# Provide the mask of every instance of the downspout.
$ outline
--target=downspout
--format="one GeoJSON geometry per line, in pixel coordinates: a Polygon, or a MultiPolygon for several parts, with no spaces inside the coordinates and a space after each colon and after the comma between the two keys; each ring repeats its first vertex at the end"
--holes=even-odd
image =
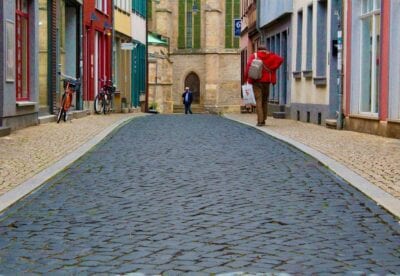
{"type": "MultiPolygon", "coordinates": [[[[149,90],[148,77],[149,73],[148,58],[148,18],[149,18],[148,14],[148,10],[146,10],[146,30],[145,34],[146,38],[145,51],[145,64],[146,68],[145,70],[146,74],[145,79],[145,101],[145,112],[148,112],[148,104],[149,90]]],[[[150,4],[152,4],[151,1],[150,4]]]]}
{"type": "Polygon", "coordinates": [[[338,55],[337,70],[337,80],[338,100],[337,123],[337,129],[339,130],[343,129],[343,26],[342,22],[343,18],[343,5],[342,0],[338,0],[337,21],[338,25],[337,42],[338,55]]]}
{"type": "Polygon", "coordinates": [[[112,0],[112,20],[111,18],[112,23],[112,27],[111,46],[111,56],[112,60],[111,67],[112,65],[111,72],[111,79],[114,86],[115,86],[115,55],[114,50],[116,49],[115,40],[115,20],[114,15],[115,17],[115,11],[114,0],[112,0]]]}
{"type": "Polygon", "coordinates": [[[256,0],[256,28],[259,34],[260,34],[261,40],[262,41],[264,41],[263,34],[260,29],[260,4],[261,0],[256,0]]]}

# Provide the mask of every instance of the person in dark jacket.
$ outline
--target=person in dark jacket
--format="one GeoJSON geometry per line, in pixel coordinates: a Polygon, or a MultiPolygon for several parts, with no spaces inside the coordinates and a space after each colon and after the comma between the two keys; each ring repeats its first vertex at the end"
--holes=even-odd
{"type": "Polygon", "coordinates": [[[183,103],[185,107],[185,114],[188,114],[188,111],[191,115],[192,113],[191,106],[193,99],[193,94],[189,87],[185,87],[185,90],[183,94],[182,93],[183,103]]]}
{"type": "Polygon", "coordinates": [[[257,126],[264,126],[267,118],[269,90],[270,83],[275,84],[276,82],[276,71],[283,62],[283,58],[271,52],[267,51],[264,46],[259,46],[256,53],[251,54],[248,60],[244,78],[249,83],[253,84],[254,95],[256,100],[257,122],[257,126]],[[264,67],[262,71],[262,76],[260,79],[256,80],[251,79],[248,75],[249,68],[252,62],[256,57],[256,54],[258,59],[260,59],[263,61],[264,67]]]}

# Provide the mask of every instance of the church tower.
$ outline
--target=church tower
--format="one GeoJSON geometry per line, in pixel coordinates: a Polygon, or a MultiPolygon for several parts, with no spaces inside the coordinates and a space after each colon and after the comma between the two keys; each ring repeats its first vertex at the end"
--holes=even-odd
{"type": "MultiPolygon", "coordinates": [[[[165,108],[162,112],[167,113],[182,106],[182,94],[185,86],[190,87],[194,94],[194,100],[193,105],[201,110],[217,113],[224,112],[239,112],[241,96],[240,75],[240,62],[239,39],[234,34],[234,19],[240,19],[240,0],[152,0],[148,11],[152,13],[149,22],[149,30],[152,35],[157,35],[168,44],[168,64],[171,68],[170,91],[163,91],[171,95],[164,95],[162,104],[165,108]]],[[[152,78],[148,79],[152,88],[152,78]]],[[[168,70],[166,65],[164,69],[168,70]]],[[[149,50],[151,53],[152,46],[149,50]]]]}

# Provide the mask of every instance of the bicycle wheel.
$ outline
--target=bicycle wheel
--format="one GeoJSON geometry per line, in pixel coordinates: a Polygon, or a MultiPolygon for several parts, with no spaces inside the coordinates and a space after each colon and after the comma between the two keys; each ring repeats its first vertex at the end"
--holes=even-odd
{"type": "Polygon", "coordinates": [[[106,93],[105,97],[104,102],[105,100],[104,109],[104,114],[112,112],[111,111],[111,104],[110,95],[107,95],[106,93]]]}
{"type": "Polygon", "coordinates": [[[107,104],[106,95],[103,99],[102,103],[103,107],[103,113],[106,114],[107,112],[107,104]]]}
{"type": "Polygon", "coordinates": [[[66,114],[63,113],[66,113],[63,107],[61,107],[58,113],[57,119],[57,123],[59,123],[62,117],[64,117],[64,122],[65,120],[66,114]]]}
{"type": "Polygon", "coordinates": [[[104,106],[103,101],[105,100],[101,99],[101,98],[99,94],[95,97],[94,104],[94,109],[96,114],[101,114],[104,110],[104,106]]]}
{"type": "MultiPolygon", "coordinates": [[[[65,118],[65,114],[63,113],[66,113],[64,108],[65,98],[65,94],[64,96],[63,94],[62,99],[59,111],[57,117],[57,123],[59,123],[64,114],[64,118],[65,118]]],[[[65,121],[65,119],[63,120],[65,121]]]]}

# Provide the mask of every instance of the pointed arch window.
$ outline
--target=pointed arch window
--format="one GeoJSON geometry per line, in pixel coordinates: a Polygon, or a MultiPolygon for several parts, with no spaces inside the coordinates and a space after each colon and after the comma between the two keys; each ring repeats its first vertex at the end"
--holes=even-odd
{"type": "Polygon", "coordinates": [[[201,48],[201,0],[179,0],[179,23],[178,44],[178,48],[183,49],[190,49],[192,48],[197,49],[201,48]]]}

